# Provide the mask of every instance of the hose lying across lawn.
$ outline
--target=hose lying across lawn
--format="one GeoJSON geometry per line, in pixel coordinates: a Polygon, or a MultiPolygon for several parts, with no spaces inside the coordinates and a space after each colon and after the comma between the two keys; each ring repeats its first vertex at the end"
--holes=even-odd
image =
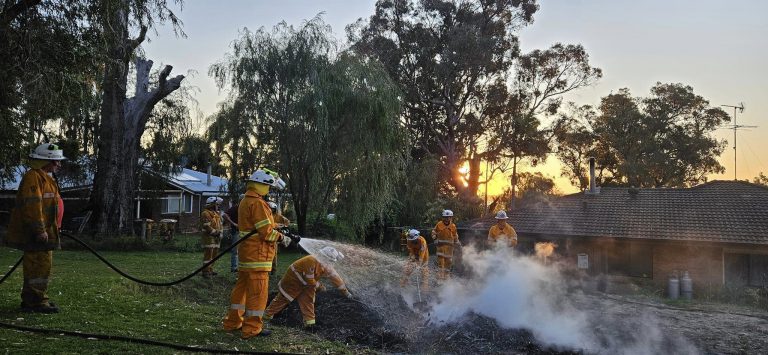
{"type": "MultiPolygon", "coordinates": [[[[85,338],[124,341],[143,344],[160,346],[179,350],[197,352],[215,353],[236,354],[240,353],[247,354],[269,354],[262,352],[254,352],[196,347],[158,341],[154,340],[114,335],[87,333],[57,329],[48,329],[22,326],[8,323],[0,322],[0,328],[5,328],[47,334],[61,334],[85,338]]],[[[255,230],[244,236],[224,250],[211,260],[185,277],[177,280],[166,282],[157,282],[142,280],[128,274],[118,268],[107,260],[91,247],[78,238],[68,233],[62,232],[62,235],[73,240],[84,247],[98,258],[114,271],[132,281],[142,284],[154,286],[170,286],[178,284],[187,280],[199,273],[209,265],[223,256],[242,242],[256,233],[255,230]]],[[[23,259],[23,255],[4,276],[0,280],[0,285],[10,276],[21,263],[23,259]]]]}

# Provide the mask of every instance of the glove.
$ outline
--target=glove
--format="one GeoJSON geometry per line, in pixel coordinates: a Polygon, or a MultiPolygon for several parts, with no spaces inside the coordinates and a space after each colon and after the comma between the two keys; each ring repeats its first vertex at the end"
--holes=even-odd
{"type": "Polygon", "coordinates": [[[287,248],[288,247],[289,247],[292,241],[292,239],[285,234],[283,234],[281,239],[280,241],[283,246],[287,248]]]}
{"type": "Polygon", "coordinates": [[[47,232],[42,232],[36,236],[37,241],[40,242],[46,242],[48,241],[48,237],[47,232]]]}
{"type": "Polygon", "coordinates": [[[317,291],[321,292],[325,292],[327,290],[325,286],[322,283],[318,282],[317,282],[315,286],[316,290],[317,291]]]}
{"type": "Polygon", "coordinates": [[[349,291],[345,289],[345,290],[342,291],[342,292],[346,298],[351,299],[353,298],[351,292],[349,292],[349,291]]]}

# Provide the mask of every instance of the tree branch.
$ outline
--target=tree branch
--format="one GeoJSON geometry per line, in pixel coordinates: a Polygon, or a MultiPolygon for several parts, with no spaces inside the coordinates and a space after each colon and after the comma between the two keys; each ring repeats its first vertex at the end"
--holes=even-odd
{"type": "Polygon", "coordinates": [[[140,31],[139,36],[133,40],[129,40],[128,45],[128,49],[127,53],[133,53],[136,48],[145,40],[146,34],[148,30],[148,26],[142,25],[140,31]]]}
{"type": "Polygon", "coordinates": [[[0,26],[5,27],[12,21],[22,13],[40,4],[43,0],[22,0],[9,7],[0,13],[0,26]]]}

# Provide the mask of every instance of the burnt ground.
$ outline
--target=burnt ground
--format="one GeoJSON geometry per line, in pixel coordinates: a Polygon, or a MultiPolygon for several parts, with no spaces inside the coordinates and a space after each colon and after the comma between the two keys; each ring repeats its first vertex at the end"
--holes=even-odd
{"type": "MultiPolygon", "coordinates": [[[[753,354],[768,354],[768,313],[730,306],[698,304],[684,308],[631,297],[600,294],[581,295],[576,304],[601,315],[591,326],[602,353],[621,353],[632,354],[655,353],[753,354]]],[[[441,353],[464,354],[487,353],[524,354],[562,354],[583,353],[576,349],[554,349],[541,345],[528,330],[521,329],[503,329],[492,319],[477,315],[470,316],[462,322],[445,325],[418,324],[409,326],[410,331],[394,325],[403,319],[386,319],[387,315],[364,303],[344,298],[336,292],[318,293],[316,301],[317,324],[313,332],[325,338],[348,343],[351,347],[386,353],[441,353]]],[[[300,328],[303,324],[298,305],[294,302],[272,321],[276,324],[300,328]]],[[[406,311],[405,316],[420,322],[423,318],[409,310],[404,301],[393,295],[382,294],[382,297],[390,297],[406,311]]]]}

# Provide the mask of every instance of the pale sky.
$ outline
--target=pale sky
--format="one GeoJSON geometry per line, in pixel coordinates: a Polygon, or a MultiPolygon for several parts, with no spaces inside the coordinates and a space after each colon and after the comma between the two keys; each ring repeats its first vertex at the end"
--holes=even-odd
{"type": "MultiPolygon", "coordinates": [[[[752,0],[713,1],[709,0],[642,0],[540,0],[540,10],[534,16],[534,23],[520,31],[522,51],[546,48],[557,42],[583,44],[590,56],[591,64],[602,69],[604,75],[597,85],[577,91],[566,98],[579,104],[599,104],[600,98],[625,86],[636,96],[646,96],[656,82],[680,82],[692,86],[695,93],[708,99],[712,105],[745,103],[746,111],[737,114],[737,124],[760,126],[738,132],[738,179],[751,179],[761,171],[768,174],[768,138],[768,68],[768,1],[752,0]]],[[[221,1],[188,0],[179,14],[188,38],[176,38],[167,26],[150,35],[151,42],[144,46],[149,59],[174,66],[174,72],[198,72],[186,79],[199,90],[196,96],[200,109],[206,116],[216,111],[216,104],[225,99],[207,73],[210,65],[222,59],[240,30],[245,27],[255,30],[261,27],[270,28],[281,21],[297,25],[323,11],[325,21],[331,25],[338,38],[344,37],[344,27],[362,17],[367,18],[373,13],[375,1],[363,0],[310,1],[306,0],[260,1],[233,0],[221,1]]],[[[717,132],[716,137],[728,139],[729,145],[719,160],[727,170],[724,175],[712,175],[710,179],[734,179],[733,130],[722,129],[717,132]]],[[[563,192],[575,192],[566,179],[561,179],[556,158],[551,157],[546,164],[534,168],[522,167],[528,171],[540,171],[549,176],[557,177],[558,188],[563,192]]],[[[490,185],[491,193],[510,181],[506,178],[490,185]]],[[[732,116],[733,109],[725,108],[732,116]]]]}

